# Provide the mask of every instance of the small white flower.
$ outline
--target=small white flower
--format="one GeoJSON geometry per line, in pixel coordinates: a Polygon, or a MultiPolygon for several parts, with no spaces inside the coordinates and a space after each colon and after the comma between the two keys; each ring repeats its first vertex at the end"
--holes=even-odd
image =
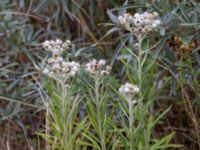
{"type": "Polygon", "coordinates": [[[124,15],[124,16],[126,20],[126,21],[130,23],[133,18],[131,14],[127,13],[124,15]]]}
{"type": "Polygon", "coordinates": [[[71,65],[72,67],[77,65],[78,64],[74,61],[71,61],[73,62],[69,63],[70,67],[71,65]]]}
{"type": "Polygon", "coordinates": [[[59,58],[57,56],[56,58],[52,58],[48,60],[48,63],[52,64],[59,63],[61,62],[59,58]]]}
{"type": "Polygon", "coordinates": [[[65,49],[69,49],[69,47],[71,43],[71,41],[70,40],[66,40],[62,45],[63,48],[65,49]]]}
{"type": "Polygon", "coordinates": [[[63,61],[63,57],[57,57],[57,59],[60,63],[61,62],[63,61]]]}
{"type": "Polygon", "coordinates": [[[155,23],[153,23],[152,26],[152,28],[157,28],[157,24],[155,23]]]}
{"type": "Polygon", "coordinates": [[[107,65],[106,68],[107,71],[111,71],[112,67],[109,65],[107,65]]]}
{"type": "Polygon", "coordinates": [[[47,75],[51,77],[52,76],[54,76],[54,72],[52,71],[47,75]]]}
{"type": "Polygon", "coordinates": [[[143,33],[147,33],[148,32],[152,30],[148,27],[144,27],[142,30],[143,33]]]}
{"type": "Polygon", "coordinates": [[[144,22],[145,25],[153,24],[151,23],[153,22],[149,19],[145,19],[144,22]]]}
{"type": "Polygon", "coordinates": [[[73,77],[76,75],[76,71],[70,71],[69,75],[73,77]]]}
{"type": "Polygon", "coordinates": [[[93,70],[89,67],[87,67],[86,70],[87,72],[91,72],[93,70]]]}
{"type": "Polygon", "coordinates": [[[79,67],[78,66],[74,66],[72,69],[73,71],[78,72],[79,71],[79,67]]]}
{"type": "Polygon", "coordinates": [[[140,16],[138,18],[143,21],[145,18],[143,14],[140,14],[140,16]]]}
{"type": "Polygon", "coordinates": [[[148,18],[149,14],[148,12],[144,12],[143,15],[145,18],[148,18]]]}
{"type": "Polygon", "coordinates": [[[154,22],[155,24],[160,25],[161,23],[161,21],[159,20],[155,20],[154,22]]]}
{"type": "Polygon", "coordinates": [[[153,12],[153,14],[156,18],[158,15],[158,13],[157,12],[153,12]]]}
{"type": "Polygon", "coordinates": [[[99,73],[103,76],[109,75],[109,71],[105,70],[103,70],[99,73]]]}
{"type": "Polygon", "coordinates": [[[58,54],[59,53],[59,49],[53,49],[52,52],[54,54],[58,54]]]}
{"type": "Polygon", "coordinates": [[[51,48],[49,41],[48,40],[44,42],[43,41],[42,45],[45,50],[49,51],[51,48]]]}
{"type": "Polygon", "coordinates": [[[50,64],[56,62],[54,60],[56,59],[52,58],[50,58],[46,61],[50,64]]]}
{"type": "Polygon", "coordinates": [[[133,89],[134,94],[135,93],[138,93],[140,90],[136,85],[133,89]]]}
{"type": "Polygon", "coordinates": [[[71,41],[70,40],[66,40],[65,43],[69,45],[70,43],[71,45],[71,41]]]}
{"type": "Polygon", "coordinates": [[[102,66],[106,65],[106,61],[102,59],[100,59],[99,64],[101,66],[102,66]]]}
{"type": "Polygon", "coordinates": [[[123,87],[120,87],[119,89],[119,93],[123,94],[122,93],[124,92],[123,87]]]}
{"type": "Polygon", "coordinates": [[[118,19],[119,23],[122,24],[126,24],[126,18],[122,16],[119,16],[118,19]]]}
{"type": "Polygon", "coordinates": [[[63,67],[62,70],[62,72],[66,73],[70,71],[69,67],[63,67]]]}
{"type": "Polygon", "coordinates": [[[64,42],[62,40],[58,39],[57,38],[55,42],[59,45],[60,45],[64,42]]]}
{"type": "Polygon", "coordinates": [[[130,89],[128,87],[124,87],[124,93],[126,93],[130,92],[130,89]]]}
{"type": "Polygon", "coordinates": [[[56,45],[55,48],[56,49],[59,51],[61,51],[61,47],[58,45],[56,45]]]}
{"type": "Polygon", "coordinates": [[[59,63],[55,63],[57,64],[53,64],[52,69],[53,70],[59,70],[61,68],[59,63]]]}
{"type": "Polygon", "coordinates": [[[49,41],[50,45],[55,46],[57,45],[56,41],[51,40],[49,41]]]}
{"type": "Polygon", "coordinates": [[[68,67],[68,65],[69,67],[68,62],[62,62],[62,66],[64,67],[68,67]]]}
{"type": "Polygon", "coordinates": [[[140,18],[136,18],[135,20],[134,18],[134,25],[137,27],[142,25],[143,23],[143,22],[140,18]]]}
{"type": "Polygon", "coordinates": [[[152,13],[148,13],[146,16],[146,20],[147,19],[153,20],[154,19],[154,15],[152,13]]]}
{"type": "Polygon", "coordinates": [[[50,71],[48,70],[50,69],[45,68],[42,73],[46,75],[48,75],[50,71]]]}
{"type": "Polygon", "coordinates": [[[135,13],[134,16],[136,18],[137,18],[141,15],[139,13],[135,13]]]}

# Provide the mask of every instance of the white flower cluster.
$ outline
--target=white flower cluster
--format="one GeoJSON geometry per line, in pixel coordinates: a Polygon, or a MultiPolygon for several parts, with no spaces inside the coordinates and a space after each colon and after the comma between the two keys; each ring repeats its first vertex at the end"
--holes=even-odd
{"type": "Polygon", "coordinates": [[[101,59],[102,60],[96,61],[98,60],[94,59],[92,60],[86,64],[85,65],[84,67],[86,71],[90,73],[91,74],[96,76],[97,75],[105,76],[110,74],[111,66],[107,65],[106,66],[106,61],[101,59]]]}
{"type": "Polygon", "coordinates": [[[62,73],[66,73],[70,75],[68,76],[75,76],[80,70],[80,64],[76,62],[72,61],[73,62],[63,62],[62,64],[63,68],[62,69],[62,73]]]}
{"type": "Polygon", "coordinates": [[[125,96],[131,96],[132,95],[133,96],[138,93],[139,93],[140,90],[137,85],[129,84],[131,83],[127,83],[123,85],[119,88],[119,93],[125,96]]]}
{"type": "MultiPolygon", "coordinates": [[[[57,39],[58,40],[52,41],[54,40],[46,41],[42,44],[45,50],[49,51],[52,53],[52,57],[47,60],[48,65],[47,66],[43,71],[43,74],[50,76],[71,77],[72,77],[76,75],[80,70],[80,64],[76,62],[72,61],[73,62],[64,61],[63,57],[61,56],[64,50],[69,48],[70,42],[69,40],[63,43],[62,41],[57,39]]],[[[93,60],[85,64],[84,69],[91,74],[97,76],[104,76],[109,75],[111,70],[111,66],[107,65],[106,66],[106,61],[102,59],[98,61],[95,59],[93,59],[93,60]]]]}
{"type": "Polygon", "coordinates": [[[64,62],[62,57],[59,57],[55,58],[49,58],[48,61],[48,68],[45,68],[43,71],[43,73],[49,76],[53,76],[57,75],[55,76],[69,77],[73,77],[79,72],[80,68],[80,64],[76,62],[72,61],[72,62],[65,61],[64,62]]]}
{"type": "Polygon", "coordinates": [[[131,14],[127,13],[122,16],[119,16],[118,18],[118,22],[120,26],[126,30],[131,31],[129,32],[134,32],[138,34],[139,33],[147,33],[157,28],[161,25],[161,21],[158,18],[158,13],[156,12],[151,13],[146,12],[142,13],[135,13],[133,17],[131,14]]]}
{"type": "Polygon", "coordinates": [[[70,40],[66,40],[64,43],[62,40],[56,39],[55,41],[53,40],[46,40],[45,43],[44,41],[42,45],[45,50],[52,52],[53,56],[55,57],[60,56],[67,48],[68,50],[71,43],[71,42],[70,40]]]}
{"type": "Polygon", "coordinates": [[[44,74],[50,76],[57,76],[68,77],[72,77],[76,75],[79,72],[80,68],[80,64],[73,61],[72,62],[64,61],[63,57],[60,55],[62,54],[64,50],[69,48],[70,41],[68,40],[65,42],[64,43],[60,40],[54,40],[56,41],[51,40],[49,41],[45,41],[43,44],[43,48],[44,46],[45,50],[52,52],[52,57],[47,60],[48,64],[48,65],[43,71],[44,74]]]}

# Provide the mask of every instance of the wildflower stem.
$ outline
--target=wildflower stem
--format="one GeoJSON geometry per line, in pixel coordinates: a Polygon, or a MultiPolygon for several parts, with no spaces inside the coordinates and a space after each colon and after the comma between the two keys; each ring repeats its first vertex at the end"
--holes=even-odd
{"type": "Polygon", "coordinates": [[[66,82],[64,78],[62,78],[60,79],[61,91],[61,104],[60,109],[61,107],[61,112],[62,118],[66,121],[68,122],[65,122],[66,126],[69,126],[68,130],[67,128],[64,128],[64,132],[63,134],[64,138],[63,145],[67,144],[66,145],[66,149],[68,150],[72,150],[73,148],[73,146],[71,138],[72,132],[71,134],[72,129],[71,118],[70,120],[71,116],[70,117],[71,113],[68,113],[66,117],[66,110],[68,106],[66,106],[70,103],[68,103],[66,98],[68,93],[67,94],[68,90],[67,92],[66,82]]]}
{"type": "Polygon", "coordinates": [[[129,121],[129,132],[130,136],[129,134],[130,138],[130,150],[132,150],[133,145],[132,140],[133,142],[132,138],[133,124],[133,112],[132,108],[133,110],[131,99],[128,100],[129,114],[129,119],[128,117],[129,121]]]}
{"type": "Polygon", "coordinates": [[[142,48],[142,43],[143,39],[141,35],[139,35],[138,38],[138,45],[139,43],[138,47],[139,45],[138,59],[138,72],[139,86],[140,90],[141,89],[142,83],[142,64],[141,66],[142,60],[142,51],[143,53],[142,48]]]}
{"type": "MultiPolygon", "coordinates": [[[[50,127],[49,122],[50,112],[49,111],[50,107],[49,109],[49,102],[47,102],[46,105],[46,117],[45,122],[46,120],[45,127],[45,133],[47,137],[50,135],[50,128],[49,125],[50,127]]],[[[46,150],[51,150],[51,147],[49,141],[46,141],[46,150]]]]}
{"type": "Polygon", "coordinates": [[[97,121],[99,133],[100,138],[100,142],[102,150],[106,150],[105,140],[103,128],[102,130],[102,125],[101,110],[101,105],[99,97],[99,81],[98,76],[95,80],[95,93],[96,97],[95,101],[97,112],[97,121]]]}

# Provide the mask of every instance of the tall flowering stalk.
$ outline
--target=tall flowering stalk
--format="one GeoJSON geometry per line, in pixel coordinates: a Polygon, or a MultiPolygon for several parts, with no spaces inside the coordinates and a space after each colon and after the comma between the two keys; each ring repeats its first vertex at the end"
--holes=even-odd
{"type": "Polygon", "coordinates": [[[47,99],[48,100],[44,101],[46,108],[47,113],[46,114],[46,134],[39,133],[48,141],[47,150],[52,149],[74,150],[78,148],[78,145],[76,143],[81,130],[84,125],[84,120],[78,124],[75,122],[77,121],[78,109],[81,98],[78,94],[74,95],[74,91],[72,89],[73,78],[77,75],[80,69],[80,64],[74,61],[70,62],[71,61],[66,60],[62,57],[62,53],[69,48],[70,41],[62,42],[61,40],[49,41],[45,41],[43,44],[44,49],[51,52],[51,57],[47,59],[47,63],[45,67],[42,71],[44,75],[48,77],[45,83],[45,89],[47,92],[47,99]]]}
{"type": "Polygon", "coordinates": [[[154,31],[156,31],[162,24],[158,17],[158,13],[156,12],[151,13],[147,12],[143,12],[145,13],[136,13],[132,16],[131,14],[127,13],[121,16],[118,16],[117,22],[118,26],[128,31],[135,37],[136,37],[136,46],[138,50],[138,55],[134,55],[134,56],[137,60],[137,68],[138,82],[139,88],[142,88],[143,66],[146,60],[147,56],[149,52],[149,49],[145,51],[144,50],[142,47],[143,42],[147,35],[154,31]]]}
{"type": "MultiPolygon", "coordinates": [[[[127,48],[127,50],[131,55],[135,59],[132,59],[134,66],[130,66],[130,63],[128,66],[134,75],[129,73],[128,72],[128,76],[132,83],[135,82],[137,86],[129,83],[123,84],[119,89],[119,93],[125,98],[126,105],[119,106],[126,117],[122,117],[123,119],[122,125],[127,136],[122,135],[124,134],[119,134],[122,140],[122,142],[125,148],[130,150],[141,149],[149,150],[160,149],[165,149],[169,147],[178,147],[178,145],[170,144],[168,143],[172,138],[174,133],[168,135],[160,139],[153,143],[152,136],[153,128],[159,120],[161,118],[166,114],[169,109],[155,117],[151,114],[150,107],[154,100],[155,85],[155,81],[150,78],[146,79],[149,70],[155,65],[155,60],[148,59],[152,52],[150,50],[157,46],[155,45],[150,49],[147,45],[144,49],[144,44],[150,34],[155,32],[162,26],[162,21],[160,20],[157,12],[152,12],[136,13],[133,15],[126,13],[117,17],[109,12],[109,14],[116,25],[120,28],[125,30],[129,32],[132,38],[134,38],[134,49],[127,48]],[[126,139],[127,144],[125,144],[124,139],[126,139]],[[150,87],[149,84],[153,84],[150,87]]],[[[121,101],[119,105],[122,105],[121,101]]]]}
{"type": "Polygon", "coordinates": [[[88,105],[88,113],[90,120],[90,121],[98,136],[99,141],[95,141],[98,143],[100,143],[99,148],[101,150],[107,150],[107,144],[106,146],[107,140],[106,134],[108,134],[106,129],[107,127],[108,122],[106,111],[105,112],[107,105],[106,107],[107,104],[104,96],[102,96],[101,86],[104,86],[104,81],[103,83],[104,77],[110,74],[111,67],[108,65],[106,65],[106,61],[105,60],[101,60],[97,61],[98,60],[94,59],[84,65],[84,68],[86,72],[88,72],[94,81],[94,98],[92,94],[91,97],[91,103],[89,100],[88,105]],[[91,107],[94,106],[93,108],[91,107]]]}
{"type": "Polygon", "coordinates": [[[137,103],[138,101],[136,95],[139,93],[140,89],[135,85],[128,83],[127,83],[123,85],[119,88],[119,93],[123,95],[125,99],[127,104],[128,104],[128,125],[129,123],[128,128],[129,145],[130,150],[136,149],[135,148],[133,144],[134,140],[133,138],[135,136],[133,135],[134,123],[134,110],[135,112],[134,108],[136,107],[134,107],[137,103]]]}

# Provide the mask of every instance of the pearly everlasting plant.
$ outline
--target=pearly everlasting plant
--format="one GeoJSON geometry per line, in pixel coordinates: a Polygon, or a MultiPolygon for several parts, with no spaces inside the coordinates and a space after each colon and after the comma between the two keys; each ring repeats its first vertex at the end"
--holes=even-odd
{"type": "Polygon", "coordinates": [[[110,132],[109,125],[109,119],[113,117],[108,114],[107,115],[108,101],[107,92],[108,88],[107,87],[107,83],[109,80],[109,78],[104,78],[109,76],[112,69],[110,65],[107,65],[106,61],[102,59],[99,60],[93,59],[92,60],[86,63],[83,67],[86,73],[92,77],[90,78],[86,78],[85,80],[87,84],[86,86],[89,86],[88,90],[88,94],[86,94],[87,100],[87,112],[90,122],[88,122],[88,130],[87,128],[85,129],[90,131],[86,131],[88,135],[84,136],[89,142],[88,146],[89,145],[92,145],[92,147],[99,147],[96,149],[101,150],[107,150],[111,146],[107,145],[111,143],[111,139],[109,136],[110,132]]]}
{"type": "Polygon", "coordinates": [[[74,80],[71,78],[76,76],[80,70],[80,63],[73,61],[68,61],[63,58],[62,55],[65,50],[69,49],[71,42],[68,40],[64,42],[58,39],[54,41],[52,40],[43,42],[42,46],[46,50],[52,53],[51,57],[47,59],[47,63],[44,69],[43,68],[43,73],[48,77],[54,80],[49,80],[47,79],[44,85],[45,89],[47,92],[46,97],[48,98],[44,103],[46,110],[46,133],[41,135],[46,138],[49,143],[47,145],[47,149],[55,149],[72,150],[77,149],[76,142],[78,138],[81,127],[79,129],[79,125],[76,124],[76,120],[78,113],[79,104],[81,100],[81,96],[77,92],[74,96],[75,91],[72,91],[72,87],[74,80]],[[77,135],[72,136],[75,131],[77,135]],[[52,137],[51,134],[56,134],[52,137]]]}
{"type": "MultiPolygon", "coordinates": [[[[127,69],[127,79],[132,83],[126,83],[120,86],[117,93],[117,88],[119,84],[111,85],[118,82],[113,78],[107,78],[104,76],[110,76],[112,67],[107,64],[106,60],[101,59],[99,60],[94,59],[82,65],[87,77],[81,76],[76,76],[80,70],[81,66],[78,62],[65,60],[62,56],[63,52],[69,48],[71,42],[68,40],[64,42],[60,40],[55,40],[46,41],[42,44],[44,49],[51,52],[52,56],[47,59],[47,64],[42,72],[49,77],[56,80],[52,82],[56,88],[48,87],[49,93],[51,100],[47,102],[47,121],[50,131],[43,137],[48,137],[53,149],[75,150],[84,149],[108,150],[110,149],[149,150],[164,149],[170,147],[175,147],[178,145],[168,144],[174,134],[168,135],[162,139],[155,139],[152,135],[154,127],[158,121],[169,109],[156,117],[151,111],[151,106],[155,98],[155,82],[149,78],[145,78],[151,68],[151,66],[155,64],[155,60],[151,60],[152,56],[149,46],[148,38],[147,34],[157,30],[162,24],[156,12],[151,13],[145,12],[143,13],[136,13],[132,15],[128,13],[118,16],[115,23],[118,27],[113,28],[117,29],[121,28],[129,31],[127,39],[131,37],[134,41],[134,46],[133,50],[127,48],[133,59],[130,64],[126,63],[127,69]],[[81,84],[86,88],[78,88],[81,84]],[[115,95],[113,91],[118,94],[115,95]]],[[[127,41],[122,44],[126,45],[127,41]]],[[[118,50],[117,55],[121,52],[118,50]]],[[[155,71],[153,69],[151,73],[155,71]]]]}
{"type": "MultiPolygon", "coordinates": [[[[115,26],[111,29],[110,29],[108,34],[123,29],[130,32],[122,36],[121,41],[117,47],[116,53],[125,65],[123,66],[128,79],[136,84],[127,83],[121,86],[118,90],[118,94],[121,95],[119,102],[119,107],[122,113],[120,120],[124,132],[118,136],[123,140],[121,140],[124,145],[125,149],[135,150],[138,149],[152,150],[157,149],[165,149],[169,147],[175,147],[178,145],[169,144],[170,139],[171,140],[174,133],[168,135],[160,139],[156,139],[154,143],[152,133],[153,133],[153,129],[160,118],[166,114],[170,110],[168,109],[160,114],[154,116],[151,110],[152,110],[155,98],[155,93],[156,77],[151,74],[156,74],[156,60],[160,50],[159,44],[163,42],[158,40],[158,43],[154,44],[155,40],[154,38],[149,38],[153,32],[157,32],[162,26],[162,21],[161,21],[157,12],[151,12],[135,13],[133,16],[129,13],[124,13],[126,12],[125,8],[119,11],[120,15],[116,17],[112,11],[108,11],[108,14],[115,26]]],[[[117,131],[120,132],[121,128],[117,131]]]]}

